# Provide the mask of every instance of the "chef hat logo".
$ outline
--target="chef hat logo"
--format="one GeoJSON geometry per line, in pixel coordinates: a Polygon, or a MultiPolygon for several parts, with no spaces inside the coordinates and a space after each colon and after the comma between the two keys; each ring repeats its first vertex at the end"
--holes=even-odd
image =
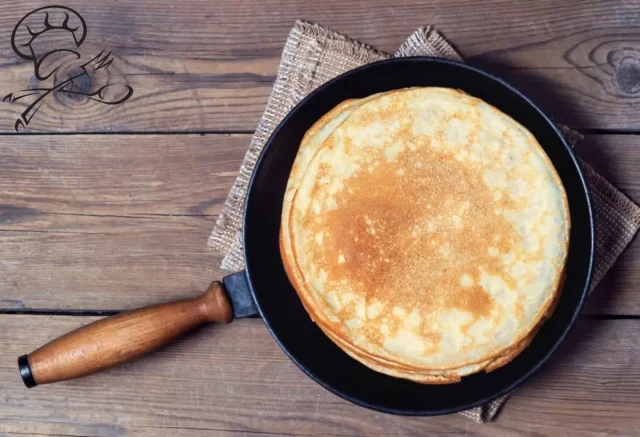
{"type": "Polygon", "coordinates": [[[117,105],[125,102],[133,95],[133,89],[117,75],[97,75],[97,73],[106,71],[114,60],[113,52],[103,50],[93,57],[84,59],[79,50],[87,35],[87,28],[85,20],[79,13],[68,7],[55,5],[38,8],[25,15],[14,28],[11,39],[11,44],[14,51],[20,58],[33,62],[35,78],[41,82],[52,80],[33,87],[10,93],[4,97],[3,102],[15,103],[32,101],[20,115],[15,124],[16,131],[27,126],[33,117],[47,100],[51,102],[56,96],[66,96],[77,101],[93,101],[109,105],[117,105]]]}
{"type": "Polygon", "coordinates": [[[80,58],[80,54],[77,52],[87,36],[87,27],[84,19],[79,13],[70,8],[63,6],[46,6],[34,10],[22,18],[15,27],[11,39],[12,48],[17,55],[26,60],[34,62],[35,77],[39,80],[45,80],[52,75],[56,68],[52,65],[55,58],[65,55],[80,58]]]}

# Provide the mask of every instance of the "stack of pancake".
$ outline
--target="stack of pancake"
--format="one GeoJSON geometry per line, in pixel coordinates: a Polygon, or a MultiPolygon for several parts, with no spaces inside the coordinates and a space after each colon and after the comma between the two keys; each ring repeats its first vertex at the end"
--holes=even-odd
{"type": "Polygon", "coordinates": [[[280,240],[282,257],[288,276],[312,319],[339,348],[373,370],[422,383],[440,384],[459,381],[462,376],[503,366],[525,349],[552,311],[561,290],[568,247],[569,213],[564,188],[550,160],[531,133],[513,119],[483,101],[451,88],[411,88],[387,92],[339,104],[311,127],[303,139],[291,173],[284,201],[280,240]]]}

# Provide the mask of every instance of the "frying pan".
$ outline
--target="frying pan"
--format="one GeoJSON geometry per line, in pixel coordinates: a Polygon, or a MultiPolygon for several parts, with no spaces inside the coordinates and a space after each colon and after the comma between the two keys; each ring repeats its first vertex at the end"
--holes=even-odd
{"type": "Polygon", "coordinates": [[[513,390],[542,366],[564,339],[577,317],[588,292],[594,255],[594,225],[588,190],[576,157],[556,125],[531,101],[504,81],[469,65],[435,58],[416,57],[387,60],[367,65],[343,74],[317,89],[296,106],[285,118],[268,141],[258,162],[250,183],[245,208],[243,230],[246,270],[214,283],[205,295],[196,299],[142,309],[101,320],[64,336],[19,359],[20,371],[27,386],[82,376],[128,360],[154,349],[206,321],[228,322],[235,318],[258,314],[284,351],[307,375],[335,394],[359,405],[384,412],[405,415],[428,415],[447,414],[481,405],[513,390]],[[456,88],[485,101],[508,114],[532,132],[548,155],[558,172],[566,190],[571,218],[570,243],[566,267],[566,280],[556,309],[528,347],[510,363],[490,373],[480,373],[464,377],[461,382],[447,385],[424,385],[374,372],[350,357],[329,340],[311,320],[286,275],[280,255],[278,238],[284,193],[295,156],[304,134],[319,118],[344,100],[365,97],[376,93],[412,86],[434,86],[456,88]]]}

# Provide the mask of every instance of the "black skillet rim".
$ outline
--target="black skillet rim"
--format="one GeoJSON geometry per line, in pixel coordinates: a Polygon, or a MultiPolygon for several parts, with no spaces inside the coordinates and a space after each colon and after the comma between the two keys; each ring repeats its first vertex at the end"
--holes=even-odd
{"type": "MultiPolygon", "coordinates": [[[[587,277],[581,295],[567,326],[546,354],[540,358],[536,364],[512,383],[477,401],[449,408],[421,410],[395,409],[376,405],[342,392],[320,378],[309,370],[294,357],[276,334],[264,313],[254,290],[249,265],[245,267],[250,292],[259,314],[272,336],[291,361],[310,378],[334,394],[357,405],[379,412],[403,416],[432,416],[450,414],[481,406],[511,392],[540,370],[540,369],[556,351],[574,326],[586,299],[591,284],[595,254],[595,228],[591,196],[581,167],[573,150],[556,124],[541,109],[522,93],[504,80],[485,71],[461,62],[424,56],[394,58],[370,63],[344,73],[325,83],[305,97],[287,114],[268,139],[259,157],[249,182],[243,215],[243,238],[246,242],[247,206],[250,200],[253,186],[256,176],[273,141],[295,113],[308,104],[318,95],[324,93],[336,83],[350,76],[360,74],[379,65],[420,62],[439,63],[469,70],[498,83],[516,95],[537,112],[552,129],[566,150],[576,171],[585,199],[588,217],[583,218],[588,221],[590,242],[589,247],[587,277]]],[[[247,260],[247,245],[242,252],[247,260]]]]}

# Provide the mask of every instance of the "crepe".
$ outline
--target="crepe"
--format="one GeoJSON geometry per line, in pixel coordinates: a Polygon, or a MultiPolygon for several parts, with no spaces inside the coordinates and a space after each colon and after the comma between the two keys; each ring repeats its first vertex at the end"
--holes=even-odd
{"type": "Polygon", "coordinates": [[[409,88],[343,102],[319,120],[305,135],[294,163],[284,199],[281,232],[281,252],[287,274],[314,322],[346,353],[376,371],[424,383],[448,383],[484,369],[491,370],[509,362],[528,345],[559,295],[568,246],[569,214],[564,188],[550,161],[531,133],[511,118],[482,101],[456,90],[441,88],[409,88]]]}

